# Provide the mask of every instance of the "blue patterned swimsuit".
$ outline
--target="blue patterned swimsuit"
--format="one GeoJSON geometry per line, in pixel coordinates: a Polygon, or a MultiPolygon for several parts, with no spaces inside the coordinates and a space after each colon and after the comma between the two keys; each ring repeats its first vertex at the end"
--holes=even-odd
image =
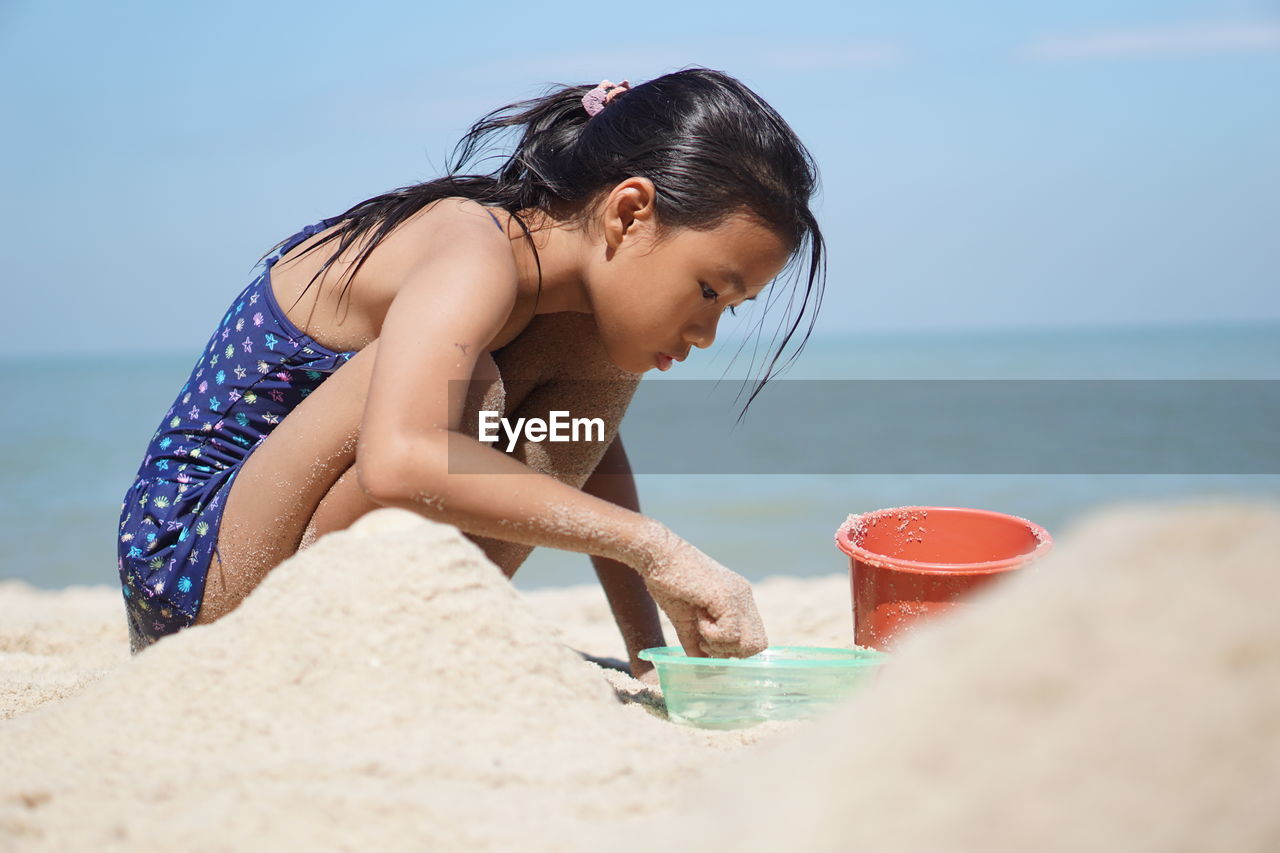
{"type": "MultiPolygon", "coordinates": [[[[356,353],[330,351],[293,325],[273,294],[270,276],[272,266],[301,242],[343,220],[335,216],[301,229],[267,259],[262,272],[235,298],[151,440],[136,478],[122,500],[118,545],[118,564],[133,654],[166,635],[192,625],[197,616],[230,485],[246,459],[271,431],[306,397],[356,353]]],[[[490,212],[495,224],[505,232],[498,218],[490,212]]]]}

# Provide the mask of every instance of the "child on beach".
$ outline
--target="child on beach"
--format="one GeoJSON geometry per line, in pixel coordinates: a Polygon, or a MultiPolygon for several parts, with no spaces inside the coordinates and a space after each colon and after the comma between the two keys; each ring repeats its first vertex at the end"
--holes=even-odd
{"type": "Polygon", "coordinates": [[[824,243],[808,204],[818,182],[811,156],[784,120],[749,88],[719,71],[691,67],[644,83],[569,86],[495,110],[471,127],[447,176],[380,195],[307,227],[277,245],[252,283],[234,298],[152,438],[121,508],[118,567],[134,653],[188,626],[214,622],[238,606],[272,568],[329,531],[341,530],[372,509],[395,505],[457,527],[510,577],[536,545],[590,554],[638,676],[649,671],[637,652],[664,643],[655,603],[668,614],[688,655],[748,656],[768,645],[748,582],[642,513],[618,427],[641,375],[712,345],[721,314],[755,298],[810,243],[808,278],[798,314],[769,365],[770,373],[809,305],[820,305],[824,243]],[[478,439],[480,412],[547,420],[553,410],[604,422],[603,441],[486,443],[478,439]],[[480,141],[506,127],[522,131],[516,150],[491,175],[460,174],[480,141]]]}

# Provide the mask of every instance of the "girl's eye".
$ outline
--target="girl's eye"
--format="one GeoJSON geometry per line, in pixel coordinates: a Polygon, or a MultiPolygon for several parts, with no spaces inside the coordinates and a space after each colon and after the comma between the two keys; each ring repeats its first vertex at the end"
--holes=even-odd
{"type": "MultiPolygon", "coordinates": [[[[709,298],[713,300],[718,300],[718,294],[705,283],[699,282],[701,288],[702,294],[705,298],[709,298]]],[[[736,308],[733,306],[729,306],[729,310],[732,315],[736,314],[736,308]]]]}

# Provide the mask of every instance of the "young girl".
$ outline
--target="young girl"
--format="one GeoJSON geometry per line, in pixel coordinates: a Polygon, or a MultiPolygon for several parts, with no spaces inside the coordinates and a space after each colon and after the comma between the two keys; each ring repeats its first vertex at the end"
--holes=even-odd
{"type": "Polygon", "coordinates": [[[214,622],[238,605],[274,566],[320,537],[383,505],[402,507],[459,527],[510,577],[538,545],[590,554],[638,675],[640,649],[664,644],[655,602],[666,611],[690,655],[747,656],[767,647],[748,582],[640,512],[618,426],[642,373],[683,360],[693,347],[711,347],[721,315],[756,297],[810,241],[809,274],[803,301],[778,353],[800,324],[823,263],[823,240],[808,205],[818,180],[811,156],[780,116],[742,83],[719,72],[693,67],[637,85],[570,86],[495,110],[471,127],[447,176],[371,198],[288,237],[228,309],[154,435],[121,509],[118,565],[134,652],[187,626],[214,622]],[[481,410],[544,420],[555,410],[604,421],[604,441],[520,442],[509,452],[477,439],[481,410]],[[492,175],[458,174],[483,137],[503,128],[523,128],[518,147],[492,175]]]}

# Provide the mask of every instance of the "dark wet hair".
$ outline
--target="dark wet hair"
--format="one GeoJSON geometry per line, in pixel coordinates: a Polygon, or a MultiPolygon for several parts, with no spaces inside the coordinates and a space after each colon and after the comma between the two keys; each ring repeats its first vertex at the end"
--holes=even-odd
{"type": "MultiPolygon", "coordinates": [[[[818,187],[817,168],[809,151],[773,108],[737,79],[715,70],[691,66],[619,92],[594,118],[585,111],[581,99],[596,84],[556,85],[545,95],[495,109],[476,122],[458,143],[445,177],[397,189],[361,202],[341,214],[341,225],[306,251],[336,238],[342,241],[306,287],[319,278],[342,252],[368,232],[374,232],[359,254],[342,293],[375,246],[397,226],[436,199],[466,197],[510,212],[533,245],[529,227],[517,212],[536,209],[561,220],[585,224],[593,212],[593,201],[630,176],[649,178],[656,190],[656,221],[659,237],[681,228],[711,231],[733,214],[747,214],[778,233],[792,250],[784,271],[794,266],[807,242],[808,276],[796,315],[738,418],[775,373],[774,368],[808,311],[810,324],[790,357],[778,369],[783,370],[795,360],[812,331],[825,286],[825,244],[809,204],[818,187]],[[462,168],[492,135],[509,128],[523,131],[513,153],[498,156],[502,164],[490,174],[462,174],[462,168]]],[[[779,296],[777,285],[770,285],[756,329],[779,296]]],[[[799,287],[787,290],[787,310],[792,314],[799,287]]],[[[541,288],[541,266],[534,247],[539,274],[538,295],[541,288]]]]}

